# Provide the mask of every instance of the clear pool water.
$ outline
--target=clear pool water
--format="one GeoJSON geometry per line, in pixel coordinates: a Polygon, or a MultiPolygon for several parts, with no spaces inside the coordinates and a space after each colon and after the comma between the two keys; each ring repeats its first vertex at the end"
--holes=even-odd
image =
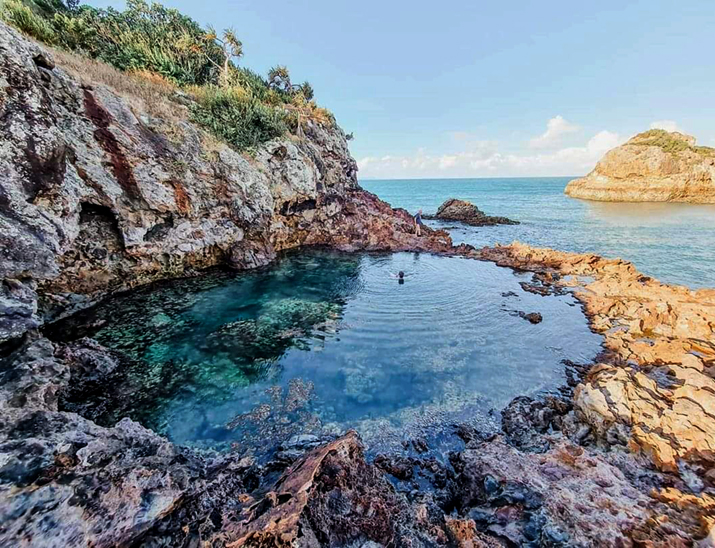
{"type": "Polygon", "coordinates": [[[92,337],[127,357],[119,373],[92,392],[75,395],[64,405],[109,425],[127,415],[181,443],[224,448],[274,442],[299,433],[338,433],[350,428],[357,428],[371,448],[383,448],[417,436],[430,436],[459,421],[494,426],[495,414],[516,395],[538,393],[564,384],[564,359],[587,363],[599,352],[601,338],[590,331],[581,309],[571,295],[541,297],[524,291],[518,283],[530,277],[485,262],[407,253],[388,255],[348,255],[316,251],[288,255],[269,268],[249,273],[210,273],[198,279],[175,281],[114,298],[72,320],[64,331],[92,337]],[[518,316],[518,312],[541,312],[544,321],[536,326],[518,316]],[[408,274],[403,285],[391,276],[401,270],[408,274]]]}

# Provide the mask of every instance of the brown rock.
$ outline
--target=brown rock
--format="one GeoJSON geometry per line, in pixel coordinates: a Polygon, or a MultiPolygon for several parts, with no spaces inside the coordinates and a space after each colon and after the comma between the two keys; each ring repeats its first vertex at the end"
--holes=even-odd
{"type": "Polygon", "coordinates": [[[505,217],[494,217],[486,215],[473,204],[467,201],[455,199],[449,199],[442,204],[438,209],[435,215],[424,215],[424,219],[435,219],[449,221],[458,221],[473,226],[490,226],[500,224],[520,224],[505,217]]]}
{"type": "Polygon", "coordinates": [[[577,198],[602,201],[625,202],[670,202],[715,203],[715,149],[696,145],[693,137],[676,132],[669,132],[662,130],[651,130],[635,136],[624,145],[611,150],[599,161],[594,170],[585,177],[571,181],[565,189],[567,195],[577,198]]]}

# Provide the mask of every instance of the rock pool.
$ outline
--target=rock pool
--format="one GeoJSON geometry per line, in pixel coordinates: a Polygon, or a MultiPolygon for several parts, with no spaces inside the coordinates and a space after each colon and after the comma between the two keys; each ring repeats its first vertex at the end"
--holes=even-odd
{"type": "Polygon", "coordinates": [[[49,333],[66,339],[89,335],[121,355],[121,366],[96,382],[78,383],[78,389],[63,396],[63,407],[109,426],[126,415],[180,443],[219,448],[259,446],[298,434],[327,434],[357,428],[370,449],[386,449],[412,437],[437,437],[455,422],[469,422],[488,429],[497,428],[499,412],[513,397],[552,390],[564,383],[564,360],[589,363],[600,350],[601,337],[591,332],[580,306],[571,294],[542,296],[524,291],[520,285],[532,277],[485,262],[412,253],[347,255],[322,250],[288,254],[269,268],[247,273],[211,272],[197,278],[164,283],[117,296],[50,328],[49,333]],[[533,325],[518,313],[540,312],[543,322],[533,325]],[[400,271],[407,273],[403,284],[391,276],[400,271]]]}

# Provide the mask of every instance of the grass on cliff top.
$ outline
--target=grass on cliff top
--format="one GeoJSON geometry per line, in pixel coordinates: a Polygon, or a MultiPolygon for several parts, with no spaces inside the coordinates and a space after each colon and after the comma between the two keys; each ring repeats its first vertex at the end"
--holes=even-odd
{"type": "Polygon", "coordinates": [[[141,71],[123,72],[108,64],[56,48],[51,48],[52,55],[56,63],[83,85],[91,85],[102,84],[111,88],[127,99],[133,107],[140,111],[146,112],[152,116],[171,122],[188,119],[189,114],[188,108],[170,99],[171,95],[178,90],[177,86],[172,82],[158,74],[147,71],[141,71]]]}
{"type": "Polygon", "coordinates": [[[715,156],[715,149],[710,147],[691,145],[686,141],[673,136],[672,134],[665,130],[653,129],[642,133],[633,138],[630,144],[640,146],[655,146],[660,148],[667,153],[677,153],[687,151],[694,152],[706,156],[715,156]]]}
{"type": "Polygon", "coordinates": [[[0,0],[0,18],[30,37],[62,51],[75,53],[79,57],[57,54],[59,64],[68,68],[85,83],[100,82],[142,101],[150,113],[162,118],[187,117],[239,150],[251,149],[268,140],[290,133],[302,138],[304,125],[309,121],[334,128],[334,118],[330,112],[317,106],[313,98],[314,92],[310,83],[293,84],[288,69],[282,66],[272,67],[266,78],[238,64],[243,55],[243,45],[231,29],[218,33],[210,28],[206,29],[177,10],[143,0],[127,0],[125,10],[101,9],[79,4],[79,0],[0,0]],[[177,90],[184,90],[196,102],[189,109],[168,103],[177,90]]]}

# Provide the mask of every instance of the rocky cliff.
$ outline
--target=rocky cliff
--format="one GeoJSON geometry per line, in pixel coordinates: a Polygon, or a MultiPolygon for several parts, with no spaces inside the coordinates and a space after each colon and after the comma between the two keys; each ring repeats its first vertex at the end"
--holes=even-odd
{"type": "Polygon", "coordinates": [[[326,244],[345,249],[407,249],[451,246],[447,234],[428,231],[422,239],[415,236],[409,214],[392,209],[358,187],[355,160],[350,156],[343,131],[308,121],[300,138],[292,136],[269,142],[251,154],[242,154],[219,142],[188,121],[186,95],[154,94],[150,102],[143,97],[99,83],[104,79],[81,71],[109,72],[115,82],[132,77],[58,52],[53,55],[72,60],[67,70],[49,52],[0,23],[0,245],[3,251],[0,266],[0,341],[15,337],[51,318],[90,304],[108,293],[218,264],[249,268],[266,264],[281,250],[302,245],[326,244]]]}
{"type": "Polygon", "coordinates": [[[651,130],[635,136],[623,145],[611,150],[599,161],[594,170],[585,177],[571,181],[564,190],[571,197],[600,201],[623,202],[660,202],[715,203],[715,148],[697,146],[693,137],[679,133],[660,130],[651,130]]]}

